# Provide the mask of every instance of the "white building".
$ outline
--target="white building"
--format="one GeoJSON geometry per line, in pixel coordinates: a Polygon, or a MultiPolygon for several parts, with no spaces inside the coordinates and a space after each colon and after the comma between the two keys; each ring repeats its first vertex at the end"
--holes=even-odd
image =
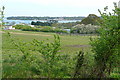
{"type": "Polygon", "coordinates": [[[62,29],[65,31],[70,32],[70,29],[62,29]]]}
{"type": "Polygon", "coordinates": [[[118,3],[118,8],[120,8],[120,0],[118,3]]]}
{"type": "Polygon", "coordinates": [[[28,25],[28,26],[32,27],[36,27],[33,25],[28,25]]]}
{"type": "Polygon", "coordinates": [[[51,27],[54,29],[56,29],[56,27],[51,27]]]}
{"type": "Polygon", "coordinates": [[[16,29],[12,27],[12,25],[5,25],[3,29],[6,30],[13,30],[16,29]]]}

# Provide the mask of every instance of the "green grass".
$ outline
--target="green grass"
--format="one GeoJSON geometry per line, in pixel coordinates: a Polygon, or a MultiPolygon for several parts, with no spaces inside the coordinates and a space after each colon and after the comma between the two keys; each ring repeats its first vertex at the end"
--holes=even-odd
{"type": "MultiPolygon", "coordinates": [[[[88,39],[92,36],[79,36],[71,35],[73,36],[67,35],[60,35],[61,43],[61,50],[65,53],[73,53],[75,52],[84,49],[82,50],[89,51],[90,49],[89,45],[88,47],[89,43],[90,40],[88,39]],[[82,46],[82,45],[86,45],[84,46],[82,46]],[[80,47],[79,45],[80,45],[81,45],[80,47]]],[[[40,41],[43,40],[47,41],[52,42],[54,37],[55,33],[49,33],[41,32],[37,32],[23,31],[10,31],[12,36],[16,38],[14,39],[19,39],[23,41],[28,42],[33,41],[31,40],[36,39],[40,41]]],[[[4,36],[7,35],[3,33],[3,40],[2,41],[3,45],[3,49],[7,49],[11,48],[9,47],[9,43],[7,43],[7,38],[5,37],[4,36]]]]}
{"type": "MultiPolygon", "coordinates": [[[[39,78],[46,77],[46,73],[42,73],[42,74],[39,72],[38,71],[39,75],[36,73],[33,72],[37,72],[35,68],[34,70],[35,67],[42,66],[44,66],[40,64],[36,63],[29,64],[30,66],[31,67],[27,66],[27,64],[20,61],[18,60],[21,60],[23,53],[22,53],[11,43],[7,37],[7,31],[5,31],[2,35],[2,48],[3,70],[3,75],[1,75],[5,78],[39,78]],[[22,63],[24,64],[21,64],[22,63]]],[[[85,54],[84,58],[85,56],[84,64],[86,64],[86,65],[82,67],[81,71],[82,73],[88,75],[91,70],[91,68],[94,64],[94,59],[92,51],[91,53],[91,48],[89,44],[90,42],[90,37],[95,38],[98,36],[90,36],[70,35],[72,36],[63,34],[62,35],[58,35],[60,36],[61,44],[61,49],[59,53],[63,54],[67,54],[69,57],[69,58],[65,60],[67,60],[68,63],[66,63],[61,61],[61,62],[65,69],[67,68],[69,70],[64,73],[64,69],[62,74],[58,74],[64,76],[64,78],[66,77],[71,78],[74,73],[75,62],[74,58],[76,58],[76,52],[82,50],[86,53],[85,54]],[[68,68],[68,66],[70,66],[73,68],[68,68]],[[69,64],[68,64],[69,62],[71,63],[69,64]],[[88,72],[83,72],[86,71],[88,72]]],[[[53,42],[55,33],[39,32],[26,31],[10,30],[11,35],[15,40],[16,42],[20,40],[23,42],[30,42],[35,39],[40,40],[38,41],[42,41],[44,40],[46,42],[53,42]]],[[[31,57],[37,61],[44,61],[41,58],[41,54],[40,54],[37,52],[30,52],[31,57]]],[[[118,78],[120,77],[118,73],[120,72],[114,72],[109,76],[112,78],[118,78]]],[[[43,67],[41,68],[37,68],[42,70],[43,67]]],[[[59,71],[60,73],[63,71],[59,71]]],[[[30,56],[29,58],[31,58],[30,56]]],[[[60,64],[59,66],[61,66],[60,64]]]]}
{"type": "MultiPolygon", "coordinates": [[[[3,33],[2,36],[2,48],[3,64],[3,77],[7,77],[11,78],[15,77],[19,78],[30,77],[41,77],[37,75],[33,73],[32,73],[28,70],[27,70],[26,66],[25,67],[26,63],[23,67],[23,65],[17,65],[13,63],[17,63],[20,61],[18,61],[19,59],[22,55],[20,51],[12,44],[10,43],[6,33],[3,33]],[[27,71],[27,75],[26,73],[26,69],[27,71]],[[17,73],[18,72],[20,73],[17,73]]],[[[71,35],[73,36],[67,35],[58,35],[60,36],[61,44],[61,48],[60,53],[65,54],[69,54],[73,56],[74,56],[77,51],[84,50],[84,52],[88,52],[91,53],[90,51],[91,47],[89,45],[90,37],[95,37],[93,36],[81,36],[71,35]]],[[[10,32],[12,37],[17,40],[20,39],[21,41],[30,42],[34,39],[36,39],[40,41],[45,40],[47,42],[52,42],[54,38],[55,33],[50,33],[40,32],[36,32],[24,31],[10,30],[12,31],[8,31],[10,32]]],[[[41,56],[37,53],[35,53],[36,55],[34,56],[33,54],[34,57],[39,56],[41,56]]],[[[39,57],[35,58],[38,60],[41,58],[39,57]]],[[[34,53],[30,53],[31,55],[34,53]]],[[[44,77],[43,75],[42,77],[44,77]]]]}

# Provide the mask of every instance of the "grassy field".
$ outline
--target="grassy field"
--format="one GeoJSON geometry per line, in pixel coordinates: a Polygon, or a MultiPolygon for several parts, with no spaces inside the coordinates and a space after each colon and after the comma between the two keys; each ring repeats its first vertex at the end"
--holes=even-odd
{"type": "MultiPolygon", "coordinates": [[[[19,66],[15,66],[14,62],[15,63],[18,59],[20,55],[21,56],[20,52],[14,45],[10,43],[8,37],[7,39],[7,35],[3,30],[2,39],[2,49],[3,57],[2,55],[3,59],[3,77],[18,77],[16,78],[21,77],[27,77],[25,76],[29,77],[30,75],[33,77],[32,75],[34,75],[35,78],[35,75],[33,74],[31,75],[31,72],[27,72],[27,75],[25,71],[24,73],[24,69],[25,67],[20,68],[19,66]],[[16,73],[19,71],[20,73],[16,73]],[[23,74],[20,74],[21,72],[23,74]]],[[[60,36],[61,44],[61,48],[60,53],[65,54],[73,55],[74,56],[76,52],[80,51],[81,50],[82,50],[87,53],[87,52],[91,53],[90,48],[91,50],[90,44],[89,46],[90,39],[88,38],[93,37],[97,37],[95,36],[87,36],[73,35],[69,36],[71,35],[62,34],[64,35],[58,35],[60,36]]],[[[40,41],[44,40],[44,41],[48,42],[52,42],[54,38],[55,33],[51,33],[37,32],[20,31],[16,30],[10,30],[12,31],[8,31],[10,32],[12,37],[17,41],[18,40],[20,40],[24,42],[30,42],[34,39],[36,39],[40,41]]],[[[38,55],[37,52],[36,54],[38,55]]]]}
{"type": "MultiPolygon", "coordinates": [[[[90,39],[88,38],[92,37],[96,37],[94,36],[83,36],[75,35],[77,36],[73,35],[69,36],[71,35],[66,35],[62,34],[64,35],[60,35],[61,45],[61,50],[66,53],[73,53],[80,50],[88,51],[90,50],[90,46],[89,43],[90,39]]],[[[36,39],[40,41],[43,40],[52,42],[54,37],[55,33],[51,33],[37,32],[22,31],[10,31],[11,35],[14,37],[16,38],[14,39],[19,39],[23,41],[28,42],[33,41],[31,40],[36,39]]],[[[10,47],[9,48],[9,43],[7,43],[7,38],[3,36],[5,36],[7,34],[3,33],[2,37],[3,35],[2,44],[3,42],[3,49],[9,49],[10,47]]]]}

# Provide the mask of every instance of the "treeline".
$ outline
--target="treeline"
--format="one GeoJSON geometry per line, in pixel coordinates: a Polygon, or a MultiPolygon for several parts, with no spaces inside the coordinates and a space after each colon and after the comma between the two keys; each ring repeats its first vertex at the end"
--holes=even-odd
{"type": "Polygon", "coordinates": [[[32,21],[31,24],[32,25],[36,25],[39,26],[37,25],[42,26],[50,26],[54,23],[58,23],[58,21],[56,20],[50,20],[46,22],[42,22],[38,21],[36,22],[32,21]]]}
{"type": "Polygon", "coordinates": [[[48,32],[61,33],[68,33],[68,32],[59,28],[55,28],[55,29],[49,26],[41,26],[33,27],[26,25],[16,25],[12,27],[15,27],[15,29],[19,29],[23,31],[29,31],[42,32],[48,32]]]}
{"type": "Polygon", "coordinates": [[[51,26],[52,23],[46,22],[42,22],[38,21],[36,22],[32,21],[31,24],[31,25],[35,25],[46,26],[51,26]]]}
{"type": "Polygon", "coordinates": [[[81,20],[85,18],[85,17],[80,16],[78,17],[32,17],[22,16],[18,16],[16,17],[7,17],[8,20],[45,20],[52,19],[65,20],[81,20]]]}

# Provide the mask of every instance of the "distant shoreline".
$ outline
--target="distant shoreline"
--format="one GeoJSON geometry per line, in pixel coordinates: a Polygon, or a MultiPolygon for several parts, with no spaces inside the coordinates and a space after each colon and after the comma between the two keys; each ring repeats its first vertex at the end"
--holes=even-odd
{"type": "Polygon", "coordinates": [[[8,17],[5,19],[10,20],[34,20],[38,21],[41,20],[41,21],[54,20],[62,21],[65,20],[63,21],[76,20],[81,20],[85,18],[86,17],[28,17],[22,16],[19,16],[15,17],[8,17]]]}
{"type": "MultiPolygon", "coordinates": [[[[37,21],[42,22],[47,22],[47,20],[12,20],[4,19],[4,22],[11,23],[19,24],[20,23],[31,24],[32,21],[37,22],[37,21]]],[[[64,23],[77,22],[81,22],[81,20],[58,20],[58,23],[64,23]]]]}

